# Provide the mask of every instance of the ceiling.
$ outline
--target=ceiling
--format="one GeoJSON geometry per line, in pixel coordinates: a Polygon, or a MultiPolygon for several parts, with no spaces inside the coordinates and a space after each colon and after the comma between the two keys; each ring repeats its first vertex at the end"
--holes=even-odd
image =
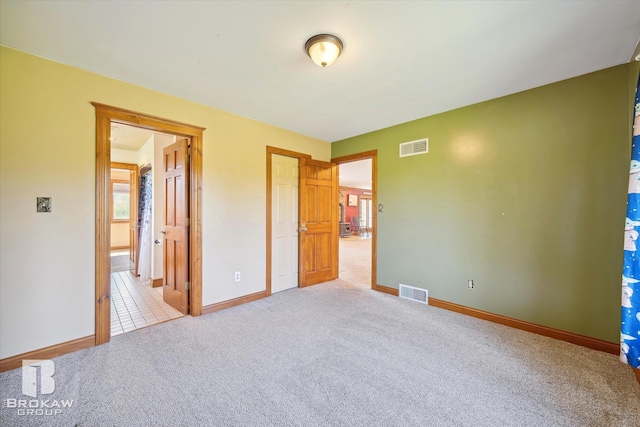
{"type": "Polygon", "coordinates": [[[367,159],[346,163],[341,163],[339,166],[339,186],[371,190],[372,188],[372,159],[367,159]]]}
{"type": "Polygon", "coordinates": [[[149,139],[155,132],[147,129],[120,124],[111,124],[111,148],[133,151],[138,151],[149,139]]]}
{"type": "Polygon", "coordinates": [[[221,1],[125,1],[0,1],[0,44],[22,51],[152,89],[331,142],[624,63],[629,62],[640,38],[640,1],[221,1]],[[317,66],[306,56],[302,46],[309,37],[322,32],[334,34],[344,41],[343,55],[326,70],[317,66]]]}

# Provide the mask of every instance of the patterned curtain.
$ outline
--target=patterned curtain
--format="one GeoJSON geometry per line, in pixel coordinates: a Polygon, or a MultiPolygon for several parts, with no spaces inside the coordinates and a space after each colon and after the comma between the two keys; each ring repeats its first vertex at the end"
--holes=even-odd
{"type": "Polygon", "coordinates": [[[139,257],[138,272],[141,281],[148,281],[151,277],[151,251],[152,245],[151,226],[152,204],[152,173],[150,172],[141,177],[140,191],[139,196],[139,257]]]}
{"type": "Polygon", "coordinates": [[[640,230],[640,78],[639,78],[635,101],[630,173],[627,208],[627,216],[625,226],[624,255],[624,261],[622,281],[622,308],[621,331],[621,360],[636,368],[640,367],[640,253],[637,249],[640,230]]]}

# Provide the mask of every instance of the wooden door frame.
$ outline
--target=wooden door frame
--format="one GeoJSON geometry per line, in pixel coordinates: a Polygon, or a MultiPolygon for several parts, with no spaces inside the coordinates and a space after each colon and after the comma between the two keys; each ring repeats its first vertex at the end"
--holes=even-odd
{"type": "Polygon", "coordinates": [[[189,213],[190,222],[189,239],[189,275],[191,284],[190,293],[190,315],[195,316],[202,315],[202,149],[204,128],[157,117],[95,102],[90,102],[96,109],[96,196],[95,287],[95,344],[99,345],[110,341],[110,307],[111,303],[110,286],[110,207],[109,203],[111,158],[111,147],[110,140],[111,122],[138,127],[169,134],[191,138],[189,213]]]}
{"type": "Polygon", "coordinates": [[[371,197],[373,205],[373,222],[371,242],[372,246],[371,251],[371,289],[376,289],[377,285],[377,228],[378,230],[377,221],[378,206],[377,197],[377,150],[373,150],[365,152],[358,153],[331,159],[331,162],[338,164],[338,168],[342,164],[361,160],[372,159],[372,193],[371,197]]]}
{"type": "MultiPolygon", "coordinates": [[[[300,159],[304,158],[311,159],[310,155],[275,147],[267,146],[266,149],[266,170],[267,168],[266,183],[266,296],[270,296],[272,283],[271,284],[272,264],[272,187],[272,155],[275,154],[288,157],[300,159]]],[[[300,183],[300,174],[298,174],[298,183],[300,183]]],[[[300,188],[298,185],[298,197],[300,193],[300,188]]]]}

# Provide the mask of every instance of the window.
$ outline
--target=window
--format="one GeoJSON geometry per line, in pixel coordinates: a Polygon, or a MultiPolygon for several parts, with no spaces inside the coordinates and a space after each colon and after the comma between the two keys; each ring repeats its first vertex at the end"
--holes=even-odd
{"type": "Polygon", "coordinates": [[[130,218],[130,185],[128,181],[112,180],[111,183],[111,194],[112,222],[128,222],[130,218]]]}

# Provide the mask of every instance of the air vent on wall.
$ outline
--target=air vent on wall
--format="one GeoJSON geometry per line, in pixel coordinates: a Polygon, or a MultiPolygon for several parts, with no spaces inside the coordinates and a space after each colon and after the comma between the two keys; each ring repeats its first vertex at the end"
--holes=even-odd
{"type": "Polygon", "coordinates": [[[428,304],[428,292],[426,289],[418,288],[402,284],[399,284],[399,296],[403,298],[409,299],[413,301],[419,302],[424,304],[428,304]]]}
{"type": "Polygon", "coordinates": [[[428,137],[423,139],[417,140],[404,143],[401,143],[399,147],[400,151],[400,157],[404,157],[428,153],[428,137]]]}

